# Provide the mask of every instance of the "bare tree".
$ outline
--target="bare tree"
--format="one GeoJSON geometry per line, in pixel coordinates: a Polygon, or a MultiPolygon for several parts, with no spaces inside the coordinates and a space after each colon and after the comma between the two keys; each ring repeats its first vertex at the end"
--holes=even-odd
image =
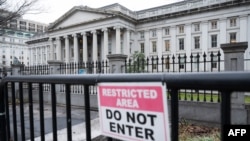
{"type": "Polygon", "coordinates": [[[41,13],[42,8],[37,5],[37,4],[39,0],[0,0],[0,27],[4,26],[10,21],[14,19],[16,19],[24,15],[25,14],[30,13],[28,14],[33,13],[31,14],[41,13]]]}

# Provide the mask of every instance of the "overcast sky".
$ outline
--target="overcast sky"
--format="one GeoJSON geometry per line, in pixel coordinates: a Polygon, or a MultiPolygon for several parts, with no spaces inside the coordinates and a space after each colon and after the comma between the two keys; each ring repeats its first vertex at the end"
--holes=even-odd
{"type": "Polygon", "coordinates": [[[39,22],[48,24],[55,21],[57,19],[73,7],[76,6],[82,5],[84,6],[88,6],[93,8],[97,8],[111,4],[116,3],[118,3],[124,6],[133,11],[135,11],[149,8],[163,5],[179,1],[182,1],[180,0],[40,0],[39,5],[44,8],[46,12],[45,12],[41,14],[30,14],[24,15],[24,19],[34,20],[39,22]]]}

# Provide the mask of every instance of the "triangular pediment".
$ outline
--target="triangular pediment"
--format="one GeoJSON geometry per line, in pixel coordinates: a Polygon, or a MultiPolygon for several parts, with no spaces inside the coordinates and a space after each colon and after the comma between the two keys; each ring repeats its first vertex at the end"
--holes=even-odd
{"type": "Polygon", "coordinates": [[[57,20],[53,23],[52,24],[49,28],[52,29],[56,29],[68,27],[73,25],[77,25],[78,24],[92,21],[100,19],[103,19],[113,14],[107,12],[93,9],[91,9],[87,7],[75,7],[73,8],[57,20]]]}

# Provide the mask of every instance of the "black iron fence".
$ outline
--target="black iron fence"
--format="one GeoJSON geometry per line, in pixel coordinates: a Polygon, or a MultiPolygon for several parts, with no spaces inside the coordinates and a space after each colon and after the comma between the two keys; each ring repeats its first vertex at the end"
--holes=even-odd
{"type": "Polygon", "coordinates": [[[60,74],[92,74],[105,73],[109,73],[109,65],[107,60],[105,61],[99,61],[93,62],[91,61],[87,62],[71,63],[66,63],[60,64],[60,74]]]}
{"type": "MultiPolygon", "coordinates": [[[[56,73],[59,74],[90,74],[105,73],[109,73],[109,67],[107,59],[106,61],[101,61],[91,62],[93,61],[85,62],[81,62],[75,63],[77,62],[63,63],[58,65],[59,69],[60,70],[56,73]]],[[[26,66],[20,67],[20,74],[23,75],[47,75],[52,74],[50,67],[50,65],[35,65],[33,66],[26,66]]]]}
{"type": "MultiPolygon", "coordinates": [[[[39,131],[40,133],[41,141],[46,141],[45,134],[44,117],[43,88],[44,83],[51,85],[52,113],[53,113],[52,117],[53,119],[51,125],[53,129],[53,140],[57,141],[57,117],[56,112],[57,108],[56,103],[56,84],[61,84],[65,85],[66,93],[65,99],[66,103],[66,109],[67,140],[71,141],[73,136],[72,132],[71,111],[71,95],[70,91],[72,87],[70,86],[79,85],[84,86],[84,104],[86,128],[86,140],[91,141],[90,107],[89,86],[93,86],[100,82],[163,82],[167,84],[167,88],[170,93],[169,97],[171,101],[171,105],[170,109],[171,113],[170,117],[171,127],[171,137],[172,141],[178,141],[178,137],[179,129],[178,124],[179,120],[178,99],[178,92],[182,89],[189,89],[197,91],[202,90],[213,90],[221,92],[220,98],[221,100],[221,134],[224,130],[224,125],[231,125],[231,93],[236,91],[239,92],[249,92],[250,90],[249,84],[250,84],[250,72],[222,72],[218,73],[177,73],[139,74],[129,74],[107,75],[101,75],[97,74],[89,75],[65,75],[57,76],[59,75],[27,76],[8,76],[3,79],[0,86],[0,130],[0,141],[6,141],[12,139],[16,141],[19,132],[23,141],[26,139],[26,131],[24,127],[27,123],[29,125],[31,141],[34,141],[34,121],[33,117],[32,84],[37,83],[39,86],[39,109],[40,121],[39,119],[40,127],[39,131]],[[29,116],[29,121],[25,120],[24,114],[23,87],[23,83],[28,85],[29,107],[30,111],[29,116]],[[19,89],[20,101],[18,105],[15,100],[15,84],[18,83],[19,89]],[[11,84],[12,104],[12,109],[8,102],[8,97],[10,93],[8,86],[9,82],[11,84]],[[20,125],[17,125],[16,106],[19,106],[20,112],[20,125]],[[13,128],[10,125],[10,114],[12,113],[13,128]]],[[[222,134],[221,136],[222,141],[224,140],[222,134]]]]}
{"type": "Polygon", "coordinates": [[[224,69],[224,62],[221,58],[221,53],[219,52],[212,52],[208,54],[204,53],[205,54],[192,54],[189,56],[185,55],[187,54],[177,55],[171,55],[155,56],[144,58],[137,58],[134,60],[130,59],[127,61],[126,59],[125,66],[125,72],[128,73],[148,73],[169,72],[209,72],[220,71],[224,69]]]}

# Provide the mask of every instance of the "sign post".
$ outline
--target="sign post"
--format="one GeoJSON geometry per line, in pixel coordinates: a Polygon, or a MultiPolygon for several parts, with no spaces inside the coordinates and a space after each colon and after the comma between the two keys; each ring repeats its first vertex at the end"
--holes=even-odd
{"type": "Polygon", "coordinates": [[[145,82],[141,83],[98,83],[98,91],[99,113],[101,131],[103,135],[123,140],[138,141],[138,140],[145,141],[170,141],[169,127],[168,112],[167,96],[165,89],[165,85],[161,82],[156,82],[148,83],[145,82]]]}

